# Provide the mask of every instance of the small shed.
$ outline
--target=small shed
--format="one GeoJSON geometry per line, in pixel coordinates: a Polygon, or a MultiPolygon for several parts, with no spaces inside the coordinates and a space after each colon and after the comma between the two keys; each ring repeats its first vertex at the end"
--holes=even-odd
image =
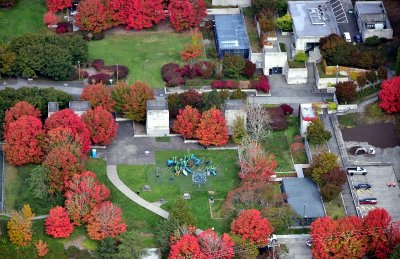
{"type": "Polygon", "coordinates": [[[69,109],[71,109],[76,114],[79,116],[80,116],[87,112],[91,107],[90,102],[88,101],[70,101],[69,104],[69,109]]]}
{"type": "Polygon", "coordinates": [[[169,126],[169,115],[168,104],[165,99],[157,99],[155,100],[147,100],[146,129],[147,135],[152,136],[162,136],[169,135],[170,131],[169,126]]]}
{"type": "Polygon", "coordinates": [[[58,111],[59,111],[59,106],[58,102],[49,102],[48,105],[48,117],[49,117],[54,113],[58,111]]]}
{"type": "Polygon", "coordinates": [[[228,134],[232,135],[233,133],[233,128],[234,122],[237,117],[241,117],[246,123],[247,115],[244,106],[246,105],[245,104],[244,100],[238,99],[233,99],[231,100],[227,100],[225,101],[224,110],[224,116],[227,124],[228,130],[228,134]]]}
{"type": "Polygon", "coordinates": [[[307,128],[311,123],[313,121],[318,119],[318,116],[311,103],[307,103],[309,104],[301,104],[300,107],[300,132],[302,137],[306,137],[306,134],[307,128]]]}
{"type": "Polygon", "coordinates": [[[286,194],[288,203],[292,208],[301,218],[300,223],[307,225],[309,225],[318,218],[326,216],[326,212],[320,194],[319,190],[317,186],[311,179],[307,178],[293,178],[283,178],[282,182],[283,186],[283,190],[286,194]]]}
{"type": "Polygon", "coordinates": [[[244,18],[241,14],[227,14],[225,15],[215,15],[214,18],[215,24],[214,31],[215,37],[215,41],[217,52],[219,58],[223,58],[226,53],[229,53],[242,56],[248,60],[250,53],[250,46],[245,23],[244,18]]]}

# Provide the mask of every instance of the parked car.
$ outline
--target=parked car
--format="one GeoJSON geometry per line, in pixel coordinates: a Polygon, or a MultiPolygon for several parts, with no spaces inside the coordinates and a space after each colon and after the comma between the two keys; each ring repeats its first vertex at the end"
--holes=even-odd
{"type": "Polygon", "coordinates": [[[354,41],[359,43],[362,42],[362,39],[360,34],[355,34],[354,37],[354,41]]]}
{"type": "Polygon", "coordinates": [[[373,187],[369,184],[365,183],[360,183],[362,184],[357,184],[352,187],[357,190],[361,189],[368,190],[366,189],[370,189],[373,187]]]}
{"type": "Polygon", "coordinates": [[[349,32],[345,32],[344,31],[343,36],[346,41],[346,42],[350,42],[351,43],[352,42],[351,37],[349,32]]]}
{"type": "Polygon", "coordinates": [[[360,205],[362,205],[373,204],[371,205],[377,204],[377,199],[375,198],[362,198],[364,199],[359,199],[358,201],[360,205]]]}
{"type": "Polygon", "coordinates": [[[312,248],[313,241],[311,240],[313,239],[307,239],[305,243],[307,247],[312,248]]]}
{"type": "Polygon", "coordinates": [[[350,168],[346,168],[348,169],[346,170],[348,174],[352,176],[352,175],[357,174],[361,175],[365,175],[367,174],[367,170],[361,167],[348,167],[350,168]]]}

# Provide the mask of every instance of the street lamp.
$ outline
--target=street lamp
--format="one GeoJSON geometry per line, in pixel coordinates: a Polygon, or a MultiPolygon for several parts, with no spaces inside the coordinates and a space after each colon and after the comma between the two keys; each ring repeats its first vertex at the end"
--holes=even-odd
{"type": "Polygon", "coordinates": [[[336,65],[336,86],[338,83],[338,69],[339,71],[338,67],[340,66],[336,65]]]}
{"type": "Polygon", "coordinates": [[[306,216],[306,204],[304,204],[303,211],[303,230],[305,226],[306,216]]]}
{"type": "Polygon", "coordinates": [[[78,59],[78,73],[79,81],[81,79],[80,76],[81,76],[80,73],[80,62],[78,59]]]}
{"type": "Polygon", "coordinates": [[[110,83],[110,85],[112,85],[113,79],[109,79],[110,83]]]}
{"type": "Polygon", "coordinates": [[[117,84],[118,82],[118,75],[119,77],[118,73],[119,75],[118,66],[120,65],[116,64],[117,71],[116,76],[117,84]]]}

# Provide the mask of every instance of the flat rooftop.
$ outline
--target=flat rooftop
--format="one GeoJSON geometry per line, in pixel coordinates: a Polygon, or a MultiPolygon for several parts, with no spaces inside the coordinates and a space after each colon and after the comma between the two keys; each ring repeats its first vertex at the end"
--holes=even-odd
{"type": "Polygon", "coordinates": [[[87,111],[89,110],[91,106],[89,101],[70,101],[69,104],[69,109],[73,110],[74,111],[87,111]]]}
{"type": "Polygon", "coordinates": [[[48,105],[48,112],[55,112],[59,111],[59,106],[58,102],[49,102],[48,105]]]}
{"type": "Polygon", "coordinates": [[[302,104],[300,105],[301,111],[301,113],[303,118],[307,118],[311,119],[312,118],[316,118],[317,116],[315,111],[312,106],[312,104],[302,104]]]}
{"type": "Polygon", "coordinates": [[[297,37],[324,37],[334,33],[340,35],[340,33],[331,5],[326,1],[288,1],[288,10],[292,17],[293,23],[293,31],[297,37]]]}
{"type": "Polygon", "coordinates": [[[243,100],[237,99],[235,100],[226,100],[225,103],[225,110],[239,110],[243,109],[244,105],[245,104],[243,100]]]}
{"type": "Polygon", "coordinates": [[[218,46],[219,44],[219,49],[249,49],[250,47],[245,24],[243,16],[240,14],[236,14],[232,15],[214,15],[215,25],[215,30],[217,41],[218,46]]]}
{"type": "Polygon", "coordinates": [[[168,105],[166,100],[164,99],[159,99],[155,100],[148,100],[147,103],[147,110],[168,110],[168,105]]]}
{"type": "Polygon", "coordinates": [[[355,4],[359,14],[379,14],[386,13],[386,12],[383,6],[384,6],[382,2],[380,1],[357,1],[355,4]]]}
{"type": "Polygon", "coordinates": [[[310,218],[314,218],[325,217],[325,211],[321,197],[317,186],[311,179],[307,178],[291,178],[283,178],[283,188],[287,196],[287,200],[289,204],[297,214],[301,217],[310,218]]]}

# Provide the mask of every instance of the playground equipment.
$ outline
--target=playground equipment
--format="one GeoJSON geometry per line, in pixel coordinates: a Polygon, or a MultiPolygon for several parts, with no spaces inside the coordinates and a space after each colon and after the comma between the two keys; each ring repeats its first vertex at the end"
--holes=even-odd
{"type": "MultiPolygon", "coordinates": [[[[200,166],[202,162],[201,159],[197,158],[194,154],[189,155],[189,154],[184,156],[184,157],[179,159],[175,156],[170,159],[167,160],[167,166],[169,167],[173,167],[175,176],[176,175],[178,175],[182,174],[186,176],[189,174],[194,174],[194,170],[193,167],[196,166],[200,166]]],[[[206,163],[206,168],[200,173],[204,173],[207,176],[211,174],[215,177],[217,175],[215,167],[211,165],[210,161],[207,160],[205,163],[206,163]]],[[[201,176],[196,176],[196,180],[197,178],[201,176]]]]}
{"type": "Polygon", "coordinates": [[[203,172],[199,171],[201,172],[196,172],[192,174],[192,183],[200,186],[201,185],[206,183],[207,181],[207,179],[206,172],[203,172]]]}

